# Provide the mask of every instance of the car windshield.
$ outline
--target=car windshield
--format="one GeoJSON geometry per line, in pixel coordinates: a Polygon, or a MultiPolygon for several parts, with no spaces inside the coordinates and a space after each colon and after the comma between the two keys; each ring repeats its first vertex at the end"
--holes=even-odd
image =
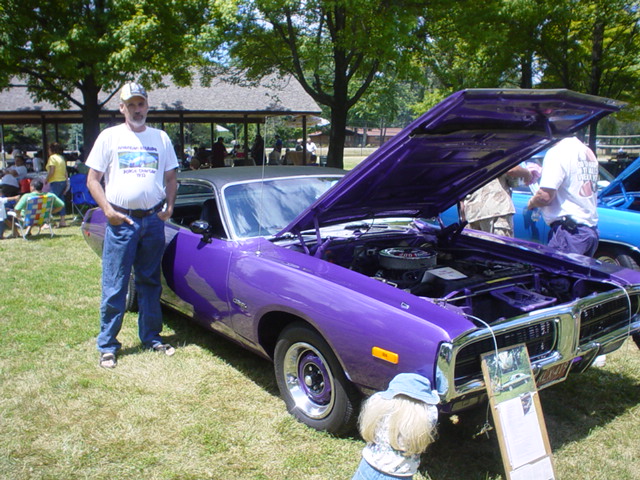
{"type": "Polygon", "coordinates": [[[249,237],[274,235],[291,223],[302,211],[308,207],[324,193],[339,181],[340,177],[324,176],[326,177],[294,177],[271,179],[226,186],[223,192],[223,197],[233,230],[238,237],[249,237]]]}

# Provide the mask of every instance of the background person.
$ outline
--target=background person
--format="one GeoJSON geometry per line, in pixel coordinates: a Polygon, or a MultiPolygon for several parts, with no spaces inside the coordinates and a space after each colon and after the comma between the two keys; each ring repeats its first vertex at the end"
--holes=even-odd
{"type": "Polygon", "coordinates": [[[252,158],[256,165],[263,165],[264,161],[264,141],[263,137],[259,134],[257,134],[254,140],[254,142],[251,148],[251,154],[252,158]]]}
{"type": "Polygon", "coordinates": [[[532,181],[532,175],[529,170],[521,166],[516,166],[466,197],[461,203],[462,217],[469,222],[469,227],[478,230],[509,237],[514,237],[513,217],[515,213],[515,207],[512,200],[510,182],[514,179],[522,178],[527,185],[532,181]]]}
{"type": "Polygon", "coordinates": [[[18,181],[19,182],[27,177],[28,171],[26,164],[25,158],[23,154],[18,154],[14,157],[15,163],[7,169],[15,171],[15,175],[18,181]]]}
{"type": "Polygon", "coordinates": [[[213,168],[226,167],[225,158],[227,157],[228,153],[224,144],[224,137],[218,137],[217,141],[213,144],[212,148],[211,157],[211,167],[213,168]]]}
{"type": "Polygon", "coordinates": [[[576,137],[570,137],[560,141],[546,153],[543,162],[539,188],[533,197],[528,201],[527,209],[540,208],[545,221],[551,228],[548,245],[558,251],[593,256],[597,248],[599,237],[597,227],[598,218],[597,207],[597,183],[599,175],[598,161],[593,151],[576,137]]]}
{"type": "MultiPolygon", "coordinates": [[[[20,213],[26,208],[27,202],[31,197],[44,195],[48,198],[52,197],[54,202],[52,210],[53,214],[60,212],[65,206],[64,201],[52,192],[43,193],[44,183],[41,178],[34,178],[30,183],[30,192],[21,196],[14,208],[14,210],[20,218],[20,213]]],[[[17,237],[17,231],[13,231],[12,234],[17,237]]]]}
{"type": "MultiPolygon", "coordinates": [[[[61,144],[54,142],[49,147],[50,154],[46,166],[47,174],[46,181],[49,185],[50,191],[63,200],[68,187],[68,177],[65,157],[63,157],[64,149],[61,144]]],[[[66,227],[66,210],[64,207],[60,212],[60,219],[58,227],[66,227]]]]}
{"type": "Polygon", "coordinates": [[[38,150],[35,154],[32,160],[32,168],[33,172],[37,173],[43,171],[44,165],[43,154],[42,150],[38,150]]]}
{"type": "Polygon", "coordinates": [[[0,195],[7,197],[17,196],[20,192],[19,182],[17,178],[17,173],[13,170],[8,168],[0,172],[0,195]]]}
{"type": "Polygon", "coordinates": [[[145,126],[149,108],[145,89],[137,83],[126,83],[120,92],[120,111],[125,117],[125,123],[103,130],[98,137],[85,164],[90,168],[87,183],[89,190],[108,220],[103,247],[102,298],[100,310],[100,332],[97,338],[97,347],[100,353],[99,366],[113,369],[117,362],[116,356],[122,345],[116,338],[121,329],[130,274],[133,267],[139,310],[139,337],[144,347],[173,356],[175,349],[160,338],[162,328],[162,313],[160,305],[161,286],[160,269],[165,243],[164,222],[172,216],[177,189],[177,175],[178,161],[170,139],[164,131],[145,126]],[[104,189],[101,182],[104,178],[104,189]]]}
{"type": "Polygon", "coordinates": [[[307,138],[306,149],[309,154],[310,154],[310,158],[312,163],[315,163],[317,158],[316,154],[317,148],[316,144],[311,140],[311,136],[307,138]]]}

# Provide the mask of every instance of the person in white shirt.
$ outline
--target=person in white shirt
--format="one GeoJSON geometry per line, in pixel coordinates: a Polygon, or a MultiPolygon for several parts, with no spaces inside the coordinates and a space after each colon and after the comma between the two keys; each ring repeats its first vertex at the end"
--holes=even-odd
{"type": "Polygon", "coordinates": [[[19,182],[27,177],[28,171],[25,162],[25,157],[21,154],[19,154],[14,157],[15,162],[13,166],[12,166],[7,169],[15,171],[15,175],[18,181],[19,182]]]}
{"type": "Polygon", "coordinates": [[[597,183],[599,174],[598,161],[593,151],[576,137],[570,137],[562,140],[549,149],[544,158],[539,188],[535,194],[528,202],[528,209],[540,208],[545,222],[552,227],[548,245],[562,252],[593,256],[597,248],[599,237],[597,226],[598,221],[597,204],[597,183]]]}
{"type": "Polygon", "coordinates": [[[139,308],[139,336],[143,347],[170,355],[176,351],[159,336],[162,330],[162,313],[160,305],[161,283],[161,261],[165,245],[164,222],[172,216],[177,190],[177,175],[178,161],[171,141],[164,131],[145,126],[149,108],[146,90],[138,83],[126,83],[120,92],[120,111],[125,117],[125,123],[103,130],[98,137],[86,161],[88,169],[87,186],[108,220],[104,238],[102,262],[103,268],[102,277],[101,328],[97,338],[97,346],[100,353],[99,365],[104,368],[115,368],[117,361],[116,356],[121,347],[117,337],[122,325],[130,276],[133,267],[139,308]]]}
{"type": "Polygon", "coordinates": [[[19,194],[20,192],[19,182],[17,178],[17,173],[13,170],[7,168],[6,170],[0,171],[1,178],[0,179],[0,196],[11,197],[19,194]]]}
{"type": "Polygon", "coordinates": [[[41,149],[40,151],[36,152],[32,160],[32,164],[33,172],[41,172],[43,169],[44,165],[43,154],[41,149]]]}
{"type": "Polygon", "coordinates": [[[317,148],[316,144],[311,140],[311,136],[307,138],[306,148],[307,152],[309,152],[312,164],[313,163],[315,163],[317,158],[316,154],[317,148]]]}

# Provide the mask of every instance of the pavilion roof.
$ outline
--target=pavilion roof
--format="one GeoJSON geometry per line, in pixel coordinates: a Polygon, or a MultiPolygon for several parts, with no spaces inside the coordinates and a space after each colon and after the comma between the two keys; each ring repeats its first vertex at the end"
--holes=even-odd
{"type": "MultiPolygon", "coordinates": [[[[263,122],[266,117],[288,115],[318,115],[321,111],[320,107],[304,90],[294,77],[267,76],[258,82],[239,81],[234,77],[224,76],[213,77],[209,85],[203,85],[200,81],[200,77],[195,77],[192,85],[188,87],[178,87],[168,78],[164,80],[165,87],[148,90],[150,111],[148,117],[148,122],[179,122],[248,123],[263,122]]],[[[48,102],[35,102],[30,95],[24,82],[14,81],[10,87],[0,92],[0,124],[48,123],[80,123],[82,120],[80,108],[76,105],[72,105],[67,109],[60,109],[48,102]]],[[[109,121],[116,117],[120,117],[118,95],[114,94],[104,105],[100,115],[104,121],[109,121]]],[[[107,99],[109,94],[103,93],[98,98],[102,103],[107,99]]],[[[75,95],[81,102],[81,96],[79,90],[75,95]]]]}

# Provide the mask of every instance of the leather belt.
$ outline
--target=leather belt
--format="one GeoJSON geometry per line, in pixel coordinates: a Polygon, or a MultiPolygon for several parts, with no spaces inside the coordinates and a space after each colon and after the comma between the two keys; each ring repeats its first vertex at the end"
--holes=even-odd
{"type": "Polygon", "coordinates": [[[113,204],[111,204],[112,208],[116,211],[123,214],[127,215],[131,217],[139,218],[143,218],[158,212],[161,210],[164,204],[164,200],[155,206],[149,209],[126,209],[113,204]]]}
{"type": "Polygon", "coordinates": [[[579,223],[574,220],[569,216],[563,216],[556,220],[551,223],[550,226],[553,229],[563,226],[566,230],[572,233],[575,233],[578,227],[586,227],[591,229],[596,230],[595,226],[593,227],[585,224],[579,223]]]}

